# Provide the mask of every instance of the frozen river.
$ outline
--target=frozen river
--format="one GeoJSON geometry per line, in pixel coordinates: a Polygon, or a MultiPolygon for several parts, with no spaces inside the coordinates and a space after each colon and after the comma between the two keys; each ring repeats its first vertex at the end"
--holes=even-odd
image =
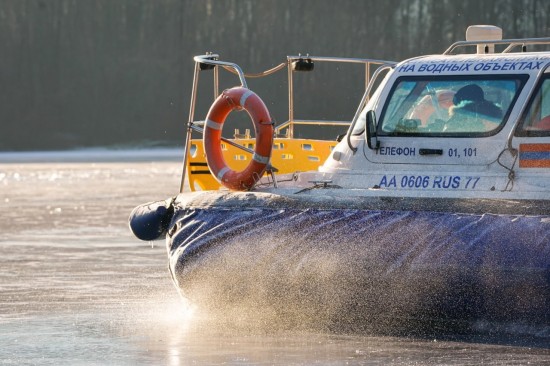
{"type": "Polygon", "coordinates": [[[512,338],[502,341],[421,339],[375,336],[363,334],[336,334],[300,331],[269,331],[269,327],[258,329],[232,328],[227,321],[222,325],[199,316],[181,300],[170,279],[164,242],[139,242],[129,231],[127,221],[131,209],[141,203],[170,197],[177,193],[180,177],[178,152],[162,151],[137,154],[133,152],[112,153],[88,151],[73,153],[27,154],[0,154],[0,365],[41,364],[96,365],[163,365],[342,365],[503,365],[550,364],[550,345],[524,342],[515,345],[512,338]]]}

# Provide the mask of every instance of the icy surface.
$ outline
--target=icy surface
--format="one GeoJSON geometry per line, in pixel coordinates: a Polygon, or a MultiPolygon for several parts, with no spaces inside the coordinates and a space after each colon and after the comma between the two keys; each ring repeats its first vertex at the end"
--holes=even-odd
{"type": "Polygon", "coordinates": [[[167,256],[164,242],[140,242],[130,234],[127,223],[128,214],[137,204],[172,197],[179,187],[179,158],[162,162],[136,161],[121,162],[111,156],[99,163],[92,157],[77,163],[63,157],[64,163],[34,163],[14,155],[10,164],[0,158],[0,303],[0,364],[137,365],[185,365],[189,364],[208,365],[226,364],[253,365],[367,364],[374,365],[454,365],[547,364],[550,360],[550,349],[514,344],[513,340],[469,340],[413,339],[370,336],[366,334],[336,334],[301,331],[279,331],[231,325],[233,319],[225,319],[224,325],[202,316],[199,309],[190,309],[179,297],[167,271],[167,256]]]}

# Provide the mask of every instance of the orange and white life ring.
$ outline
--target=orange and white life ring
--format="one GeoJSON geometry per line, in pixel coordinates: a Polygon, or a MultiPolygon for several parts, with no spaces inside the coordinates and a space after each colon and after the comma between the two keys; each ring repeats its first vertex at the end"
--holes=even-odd
{"type": "Polygon", "coordinates": [[[203,137],[203,143],[209,169],[214,177],[224,186],[233,190],[250,190],[262,176],[270,160],[273,141],[273,123],[267,108],[261,99],[253,92],[246,88],[236,87],[224,91],[215,101],[207,114],[203,137]],[[223,156],[221,142],[223,124],[230,113],[234,110],[243,110],[247,111],[253,122],[256,139],[254,154],[249,164],[243,171],[237,172],[228,167],[223,156]]]}

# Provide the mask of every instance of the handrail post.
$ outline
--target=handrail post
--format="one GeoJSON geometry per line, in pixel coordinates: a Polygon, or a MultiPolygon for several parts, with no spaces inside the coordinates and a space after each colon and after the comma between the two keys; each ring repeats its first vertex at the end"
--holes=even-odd
{"type": "Polygon", "coordinates": [[[214,68],[214,72],[213,76],[214,80],[214,100],[216,100],[218,98],[219,94],[219,71],[218,66],[215,66],[214,68]]]}
{"type": "Polygon", "coordinates": [[[288,90],[289,90],[288,94],[289,102],[288,100],[289,112],[289,125],[287,135],[288,138],[293,138],[293,125],[294,117],[293,94],[293,80],[292,67],[290,58],[287,57],[288,80],[288,90]]]}
{"type": "Polygon", "coordinates": [[[181,180],[180,185],[180,193],[182,193],[184,189],[185,179],[187,168],[187,162],[189,153],[191,136],[194,117],[197,90],[199,75],[200,68],[199,67],[199,63],[195,61],[195,67],[193,80],[191,101],[190,104],[189,116],[185,141],[184,149],[183,164],[181,180]]]}
{"type": "Polygon", "coordinates": [[[370,74],[371,62],[367,62],[366,64],[366,68],[365,75],[366,75],[365,80],[365,88],[367,88],[370,82],[370,74]]]}

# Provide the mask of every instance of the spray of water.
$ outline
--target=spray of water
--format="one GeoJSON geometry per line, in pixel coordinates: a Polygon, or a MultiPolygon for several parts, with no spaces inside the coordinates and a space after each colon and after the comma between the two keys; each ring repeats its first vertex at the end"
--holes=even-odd
{"type": "MultiPolygon", "coordinates": [[[[222,211],[218,222],[208,216],[208,224],[199,227],[188,224],[192,239],[171,253],[178,260],[173,267],[174,279],[183,296],[191,300],[205,317],[233,326],[278,329],[301,329],[374,332],[391,334],[449,332],[454,334],[473,331],[472,324],[481,320],[493,322],[539,322],[549,290],[542,268],[533,266],[531,271],[517,269],[517,263],[531,264],[538,257],[534,249],[516,240],[504,229],[516,224],[516,235],[523,235],[528,225],[511,218],[408,212],[366,212],[358,210],[290,211],[266,211],[235,214],[222,211]]],[[[195,222],[204,222],[198,214],[195,222]]]]}

